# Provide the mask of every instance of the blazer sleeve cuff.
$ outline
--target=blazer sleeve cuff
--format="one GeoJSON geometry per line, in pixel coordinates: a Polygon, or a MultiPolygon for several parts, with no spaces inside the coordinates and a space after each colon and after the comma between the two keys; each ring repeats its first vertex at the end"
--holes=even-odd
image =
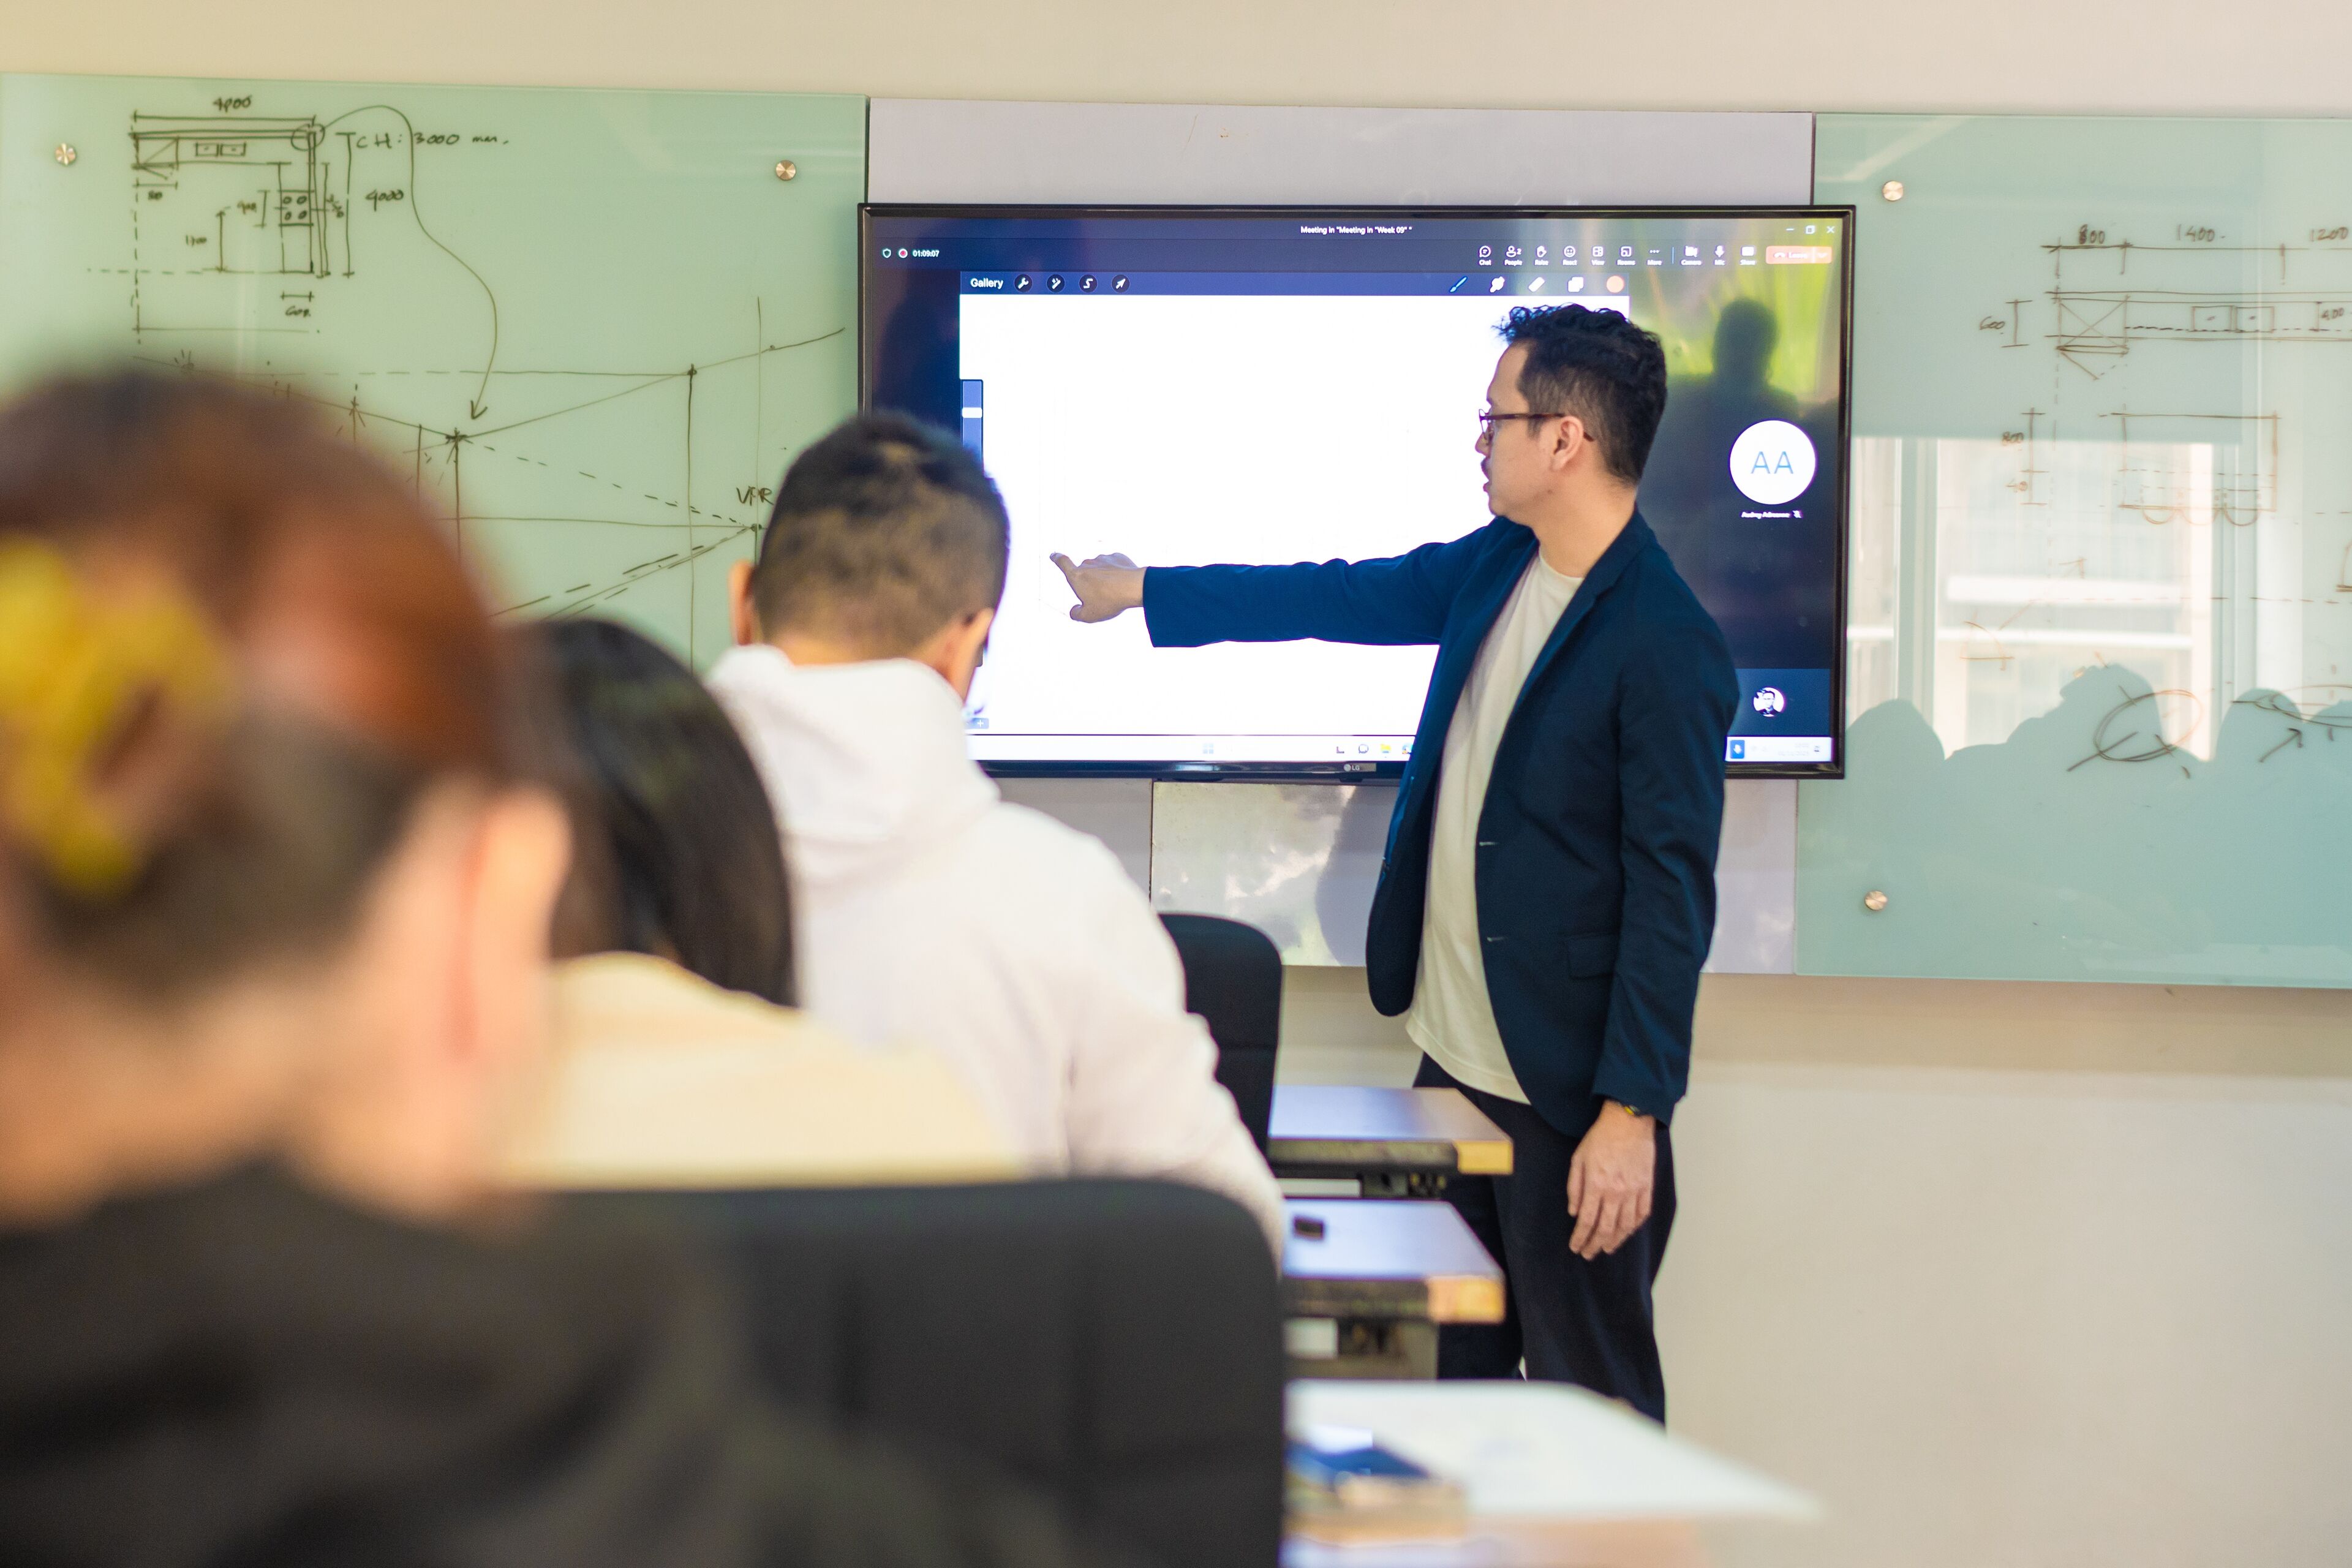
{"type": "Polygon", "coordinates": [[[1198,647],[1215,640],[1200,612],[1201,593],[1192,581],[1198,569],[1152,566],[1145,568],[1141,605],[1150,639],[1154,647],[1198,647]]]}
{"type": "Polygon", "coordinates": [[[1605,1067],[1596,1078],[1592,1091],[1597,1100],[1624,1105],[1653,1118],[1662,1126],[1670,1125],[1680,1096],[1655,1083],[1611,1074],[1605,1067]]]}

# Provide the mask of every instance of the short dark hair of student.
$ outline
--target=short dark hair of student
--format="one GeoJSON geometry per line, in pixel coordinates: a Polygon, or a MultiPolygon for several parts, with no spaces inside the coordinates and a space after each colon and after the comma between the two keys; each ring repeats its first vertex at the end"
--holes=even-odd
{"type": "Polygon", "coordinates": [[[603,884],[586,894],[603,909],[583,923],[595,950],[636,952],[667,958],[717,985],[790,1006],[796,999],[789,881],[774,812],[751,759],[728,716],[689,668],[647,637],[609,620],[582,619],[550,623],[524,634],[540,646],[562,739],[575,764],[569,780],[581,874],[603,884]]]}
{"type": "Polygon", "coordinates": [[[873,413],[853,417],[805,450],[785,474],[753,571],[751,594],[765,636],[795,630],[827,638],[873,658],[903,656],[961,616],[996,607],[1003,596],[1009,551],[1009,521],[1001,495],[977,459],[953,437],[900,414],[873,413]]]}
{"type": "Polygon", "coordinates": [[[1498,331],[1508,343],[1528,349],[1517,384],[1531,411],[1577,416],[1597,442],[1607,471],[1630,485],[1639,483],[1667,402],[1667,374],[1660,339],[1619,312],[1571,304],[1543,308],[1514,307],[1498,331]]]}
{"type": "Polygon", "coordinates": [[[400,840],[426,786],[448,778],[506,784],[520,777],[520,705],[515,673],[454,542],[411,482],[338,433],[304,403],[205,378],[124,372],[47,382],[0,409],[0,541],[20,574],[47,571],[52,614],[40,631],[8,628],[16,680],[0,687],[0,938],[19,937],[25,951],[0,959],[57,967],[150,1004],[170,1003],[269,966],[319,959],[351,931],[377,868],[400,840]],[[104,822],[115,864],[104,879],[84,877],[15,785],[63,773],[84,816],[104,822]],[[138,645],[142,616],[181,626],[185,658],[141,668],[119,685],[84,682],[89,661],[138,645]],[[89,747],[68,752],[37,710],[44,693],[79,691],[89,747]],[[219,671],[216,695],[192,700],[173,677],[190,659],[219,671]]]}

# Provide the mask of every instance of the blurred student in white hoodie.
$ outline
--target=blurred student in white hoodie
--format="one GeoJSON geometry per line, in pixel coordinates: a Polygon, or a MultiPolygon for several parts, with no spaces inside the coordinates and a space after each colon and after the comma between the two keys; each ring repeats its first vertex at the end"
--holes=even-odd
{"type": "Polygon", "coordinates": [[[738,564],[730,584],[736,647],[711,672],[710,686],[740,726],[780,812],[794,882],[803,1005],[861,1043],[919,1039],[950,1058],[1034,1173],[1166,1176],[1218,1190],[1251,1209],[1278,1250],[1285,1224],[1278,1188],[1213,1073],[1214,1047],[1202,1021],[1185,1012],[1180,960],[1147,901],[1100,842],[1002,799],[968,753],[961,713],[1006,580],[1009,525],[1000,495],[975,458],[950,438],[901,416],[856,417],[806,450],[787,473],[756,561],[738,564]]]}

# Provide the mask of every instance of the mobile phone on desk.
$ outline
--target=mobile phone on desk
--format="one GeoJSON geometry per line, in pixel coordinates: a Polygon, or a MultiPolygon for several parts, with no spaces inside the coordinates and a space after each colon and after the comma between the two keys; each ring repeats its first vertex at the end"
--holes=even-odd
{"type": "Polygon", "coordinates": [[[1307,1538],[1337,1542],[1406,1542],[1453,1538],[1466,1531],[1466,1499],[1461,1485],[1383,1446],[1370,1431],[1323,1427],[1293,1434],[1287,1444],[1289,1512],[1293,1531],[1307,1538]]]}
{"type": "Polygon", "coordinates": [[[1303,1488],[1329,1495],[1334,1501],[1356,1506],[1412,1500],[1450,1486],[1423,1467],[1379,1444],[1368,1432],[1363,1442],[1345,1441],[1342,1447],[1319,1446],[1311,1436],[1292,1437],[1287,1446],[1289,1471],[1294,1481],[1303,1488]]]}

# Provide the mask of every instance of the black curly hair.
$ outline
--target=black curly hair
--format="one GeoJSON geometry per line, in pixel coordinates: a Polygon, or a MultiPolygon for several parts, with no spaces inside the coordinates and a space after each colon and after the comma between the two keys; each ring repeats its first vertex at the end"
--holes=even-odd
{"type": "Polygon", "coordinates": [[[1507,343],[1528,350],[1517,381],[1531,411],[1576,415],[1598,445],[1607,471],[1632,486],[1639,483],[1666,404],[1668,380],[1660,340],[1619,312],[1571,304],[1544,308],[1515,307],[1497,330],[1507,343]]]}

